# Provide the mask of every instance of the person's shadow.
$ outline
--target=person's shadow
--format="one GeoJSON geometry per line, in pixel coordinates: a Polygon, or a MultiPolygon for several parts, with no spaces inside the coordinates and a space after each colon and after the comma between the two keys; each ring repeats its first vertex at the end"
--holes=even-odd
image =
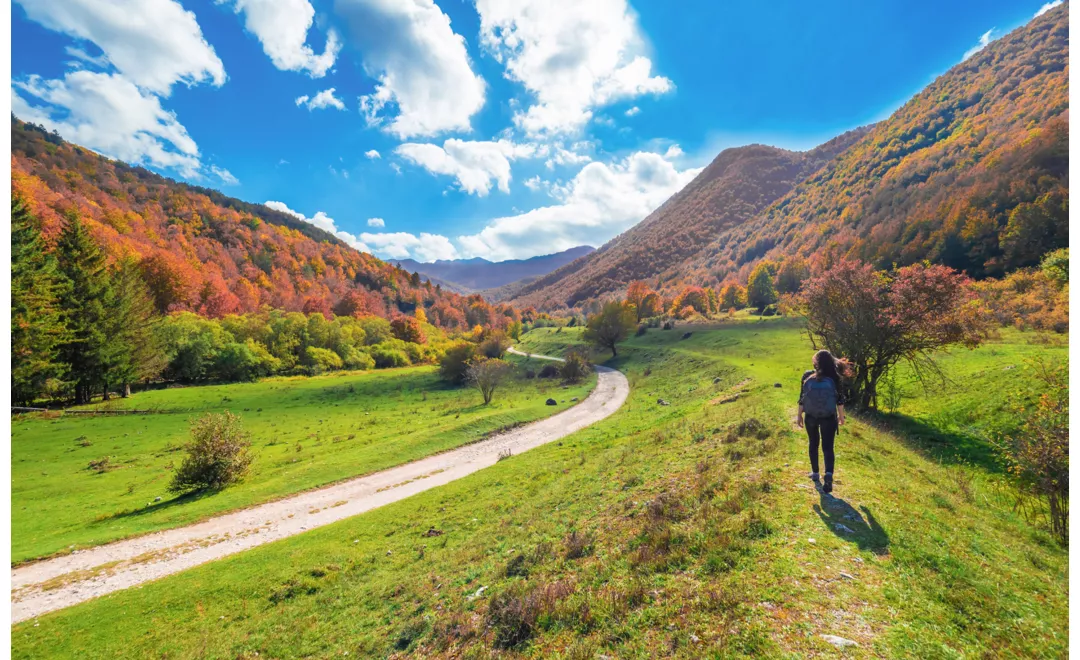
{"type": "Polygon", "coordinates": [[[888,554],[889,536],[866,506],[860,506],[861,512],[842,499],[823,492],[819,486],[820,503],[813,506],[814,510],[829,530],[842,540],[856,544],[862,550],[868,550],[879,555],[888,554]]]}

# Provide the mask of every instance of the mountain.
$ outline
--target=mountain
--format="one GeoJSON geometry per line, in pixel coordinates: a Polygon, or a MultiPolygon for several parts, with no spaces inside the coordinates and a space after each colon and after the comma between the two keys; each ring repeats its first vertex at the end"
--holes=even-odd
{"type": "Polygon", "coordinates": [[[758,144],[724,150],[690,183],[637,225],[607,243],[597,251],[524,285],[512,295],[516,305],[544,308],[569,307],[619,291],[631,280],[653,278],[668,268],[694,255],[702,246],[724,229],[740,225],[787,192],[865,134],[868,129],[860,127],[810,151],[796,152],[758,144]]]}
{"type": "Polygon", "coordinates": [[[373,256],[351,248],[331,234],[287,214],[225,196],[219,192],[171,180],[141,168],[108,159],[13,117],[12,122],[12,192],[20,197],[38,219],[47,242],[55,241],[67,214],[78,214],[112,260],[127,254],[136,256],[160,311],[189,310],[211,317],[256,311],[265,306],[292,311],[324,311],[341,304],[348,313],[388,316],[426,305],[430,322],[447,327],[471,326],[496,317],[485,302],[467,298],[425,282],[373,256]]]}
{"type": "Polygon", "coordinates": [[[1068,245],[1068,4],[1043,14],[950,69],[830,163],[749,222],[719,234],[692,259],[671,269],[671,277],[708,282],[748,270],[755,260],[797,254],[810,258],[853,256],[883,268],[928,260],[960,269],[977,278],[1001,275],[1016,268],[1034,265],[1049,250],[1068,245]]]}
{"type": "Polygon", "coordinates": [[[950,69],[880,124],[851,132],[809,153],[803,167],[786,152],[765,147],[746,147],[723,152],[702,174],[641,223],[589,256],[524,286],[513,298],[513,303],[549,309],[577,305],[621,291],[630,279],[644,279],[669,297],[685,284],[716,285],[730,278],[744,281],[756,261],[798,255],[817,263],[847,255],[883,268],[929,259],[964,271],[975,277],[997,276],[1016,268],[1032,265],[1048,250],[1068,245],[1068,4],[1050,10],[950,69]]]}
{"type": "Polygon", "coordinates": [[[391,262],[410,272],[417,272],[423,277],[448,283],[451,287],[467,292],[496,288],[526,278],[531,278],[546,274],[596,250],[590,246],[578,246],[558,253],[534,257],[522,260],[509,260],[498,262],[492,262],[482,258],[476,258],[457,260],[439,260],[429,263],[421,263],[411,259],[395,260],[391,262]]]}

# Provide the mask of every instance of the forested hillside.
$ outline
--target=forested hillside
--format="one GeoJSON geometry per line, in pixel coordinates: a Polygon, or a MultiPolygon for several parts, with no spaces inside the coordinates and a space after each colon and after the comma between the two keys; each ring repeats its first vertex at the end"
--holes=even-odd
{"type": "Polygon", "coordinates": [[[387,317],[425,305],[430,322],[449,329],[491,323],[492,310],[484,304],[441,289],[367,254],[359,252],[315,226],[259,204],[249,204],[214,191],[173,181],[142,168],[112,161],[12,117],[12,189],[38,221],[47,244],[55,243],[68,215],[77,215],[113,262],[127,255],[136,259],[160,312],[188,310],[210,317],[256,311],[265,305],[289,311],[326,311],[347,306],[348,315],[364,313],[387,317]]]}
{"type": "Polygon", "coordinates": [[[777,199],[865,134],[865,128],[844,134],[808,152],[795,152],[762,145],[755,145],[726,149],[689,184],[639,224],[606,244],[599,250],[531,282],[513,296],[519,304],[546,307],[570,306],[620,290],[631,280],[651,278],[693,255],[720,231],[743,223],[777,199]]]}
{"type": "Polygon", "coordinates": [[[1064,4],[1004,37],[948,71],[844,153],[752,221],[721,234],[690,263],[676,268],[684,278],[721,280],[761,257],[795,253],[808,257],[820,252],[857,257],[883,268],[927,259],[959,269],[977,278],[1001,275],[1016,268],[1036,265],[1047,251],[1068,245],[1068,7],[1064,4]]]}
{"type": "Polygon", "coordinates": [[[670,300],[684,285],[717,286],[732,279],[745,284],[755,262],[798,255],[815,264],[847,255],[886,268],[927,259],[959,269],[976,278],[992,277],[1037,264],[1045,253],[1068,244],[1068,4],[1052,9],[950,69],[888,118],[865,132],[845,135],[818,149],[827,159],[810,158],[800,167],[795,155],[759,146],[725,151],[694,181],[643,222],[596,252],[524,287],[513,301],[545,308],[571,307],[609,295],[636,279],[644,279],[670,300]]]}

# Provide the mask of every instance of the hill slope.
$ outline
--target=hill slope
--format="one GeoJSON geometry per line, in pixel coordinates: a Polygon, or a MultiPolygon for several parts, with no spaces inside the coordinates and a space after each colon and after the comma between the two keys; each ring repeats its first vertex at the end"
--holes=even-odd
{"type": "Polygon", "coordinates": [[[40,223],[48,241],[57,236],[68,212],[81,216],[112,259],[129,253],[138,257],[161,311],[190,310],[212,317],[257,310],[266,305],[291,311],[329,309],[348,295],[357,311],[386,316],[425,304],[432,322],[449,327],[464,325],[473,301],[425,284],[371,255],[354,250],[329,233],[284,213],[228,197],[219,192],[185,184],[101,156],[69,143],[39,127],[12,118],[12,191],[23,198],[40,223]]]}
{"type": "Polygon", "coordinates": [[[751,221],[722,233],[687,264],[675,266],[671,276],[706,283],[744,269],[756,259],[797,253],[807,256],[823,252],[851,255],[883,267],[928,259],[961,269],[976,277],[997,276],[1015,268],[1034,265],[1047,250],[1068,245],[1068,5],[1060,6],[996,41],[971,58],[953,67],[838,157],[751,221]]]}
{"type": "Polygon", "coordinates": [[[688,185],[640,223],[609,242],[598,250],[524,286],[514,297],[515,303],[546,308],[570,306],[620,290],[629,280],[650,278],[694,254],[720,231],[745,222],[807,177],[864,134],[866,129],[856,129],[808,152],[795,152],[762,145],[752,145],[724,150],[688,185]]]}
{"type": "Polygon", "coordinates": [[[469,292],[500,287],[513,282],[546,274],[578,258],[594,252],[595,248],[588,246],[578,246],[558,253],[533,257],[528,259],[492,262],[482,258],[455,260],[439,260],[429,263],[423,263],[410,259],[390,261],[409,272],[419,272],[419,276],[441,281],[453,287],[469,292]]]}
{"type": "Polygon", "coordinates": [[[716,285],[731,277],[745,280],[755,261],[798,253],[813,260],[848,255],[885,267],[928,259],[960,269],[976,277],[994,276],[1036,263],[1047,250],[1068,244],[1068,4],[1047,12],[949,70],[883,122],[839,137],[804,155],[758,146],[725,150],[703,173],[645,220],[584,259],[576,261],[511,293],[515,304],[552,308],[577,305],[622,289],[631,279],[646,279],[661,292],[672,296],[683,284],[716,285]]]}

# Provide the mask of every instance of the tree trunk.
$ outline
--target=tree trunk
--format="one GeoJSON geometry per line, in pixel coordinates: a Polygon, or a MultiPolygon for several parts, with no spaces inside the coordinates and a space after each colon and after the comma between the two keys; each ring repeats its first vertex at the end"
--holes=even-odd
{"type": "Polygon", "coordinates": [[[131,394],[131,388],[130,383],[125,383],[122,394],[122,398],[129,398],[131,394]]]}
{"type": "Polygon", "coordinates": [[[614,357],[618,356],[617,355],[616,347],[615,344],[612,344],[611,348],[613,356],[614,357]]]}
{"type": "Polygon", "coordinates": [[[110,401],[110,395],[108,386],[107,382],[103,384],[102,397],[102,401],[110,401]]]}

